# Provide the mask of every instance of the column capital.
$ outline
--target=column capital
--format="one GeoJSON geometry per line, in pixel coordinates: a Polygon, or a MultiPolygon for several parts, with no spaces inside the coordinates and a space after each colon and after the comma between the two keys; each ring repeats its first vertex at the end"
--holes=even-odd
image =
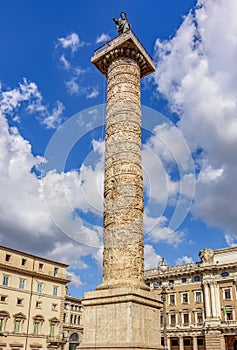
{"type": "Polygon", "coordinates": [[[91,61],[101,72],[101,73],[107,77],[107,71],[109,66],[112,61],[120,57],[127,57],[134,60],[139,65],[140,69],[141,78],[155,71],[155,67],[150,56],[132,31],[130,30],[118,36],[95,51],[91,61]]]}

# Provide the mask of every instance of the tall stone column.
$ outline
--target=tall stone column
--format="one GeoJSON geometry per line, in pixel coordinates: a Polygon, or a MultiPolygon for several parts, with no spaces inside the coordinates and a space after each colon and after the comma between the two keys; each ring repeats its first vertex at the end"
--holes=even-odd
{"type": "Polygon", "coordinates": [[[140,99],[140,84],[141,68],[136,56],[143,62],[140,54],[136,54],[134,49],[115,48],[108,55],[107,60],[108,64],[107,75],[108,82],[107,97],[106,130],[105,155],[104,205],[104,287],[125,283],[135,283],[144,284],[144,269],[143,216],[143,183],[141,159],[141,122],[140,99]]]}
{"type": "Polygon", "coordinates": [[[130,350],[153,350],[161,349],[160,311],[162,304],[144,283],[144,245],[143,222],[143,187],[141,153],[141,121],[140,98],[140,79],[154,71],[155,68],[151,59],[139,41],[132,32],[129,31],[120,35],[96,51],[92,58],[92,62],[108,80],[106,116],[105,165],[104,192],[104,242],[103,265],[103,281],[96,289],[96,291],[85,293],[83,304],[85,308],[84,313],[84,328],[83,341],[79,348],[86,349],[115,350],[119,349],[130,350]]]}

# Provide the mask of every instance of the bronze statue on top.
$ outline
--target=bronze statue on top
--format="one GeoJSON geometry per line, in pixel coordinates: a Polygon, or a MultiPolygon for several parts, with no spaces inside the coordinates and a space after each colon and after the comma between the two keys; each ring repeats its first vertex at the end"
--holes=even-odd
{"type": "Polygon", "coordinates": [[[127,31],[131,28],[131,26],[127,19],[126,18],[126,14],[125,12],[121,12],[120,14],[120,18],[119,19],[113,18],[114,23],[115,22],[118,32],[119,36],[120,35],[127,31]]]}

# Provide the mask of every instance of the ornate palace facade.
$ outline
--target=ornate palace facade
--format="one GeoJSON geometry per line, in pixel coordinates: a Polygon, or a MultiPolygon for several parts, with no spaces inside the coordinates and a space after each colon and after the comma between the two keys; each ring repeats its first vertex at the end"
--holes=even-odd
{"type": "MultiPolygon", "coordinates": [[[[166,312],[167,330],[168,350],[237,350],[237,247],[233,247],[218,250],[204,249],[199,254],[201,261],[197,263],[191,263],[168,267],[167,271],[162,273],[160,269],[149,270],[145,272],[145,280],[155,294],[160,295],[162,291],[166,293],[166,312]]],[[[163,323],[165,315],[161,314],[161,322],[163,323]]]]}

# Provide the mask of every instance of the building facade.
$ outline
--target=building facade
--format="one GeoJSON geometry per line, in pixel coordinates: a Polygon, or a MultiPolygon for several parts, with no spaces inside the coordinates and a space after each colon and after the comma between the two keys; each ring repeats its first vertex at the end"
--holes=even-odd
{"type": "Polygon", "coordinates": [[[70,296],[66,296],[64,303],[63,322],[63,332],[64,344],[62,348],[64,350],[74,350],[78,349],[82,339],[83,330],[82,309],[83,311],[82,302],[81,304],[82,299],[70,296]]]}
{"type": "Polygon", "coordinates": [[[61,348],[65,341],[63,324],[64,318],[64,307],[66,296],[66,284],[70,281],[66,274],[66,269],[68,265],[39,257],[9,248],[0,245],[0,349],[5,350],[11,350],[30,349],[34,350],[45,349],[56,349],[61,348]]]}
{"type": "MultiPolygon", "coordinates": [[[[199,252],[200,262],[168,267],[166,271],[162,272],[160,268],[149,270],[145,272],[145,278],[146,282],[154,293],[161,295],[162,291],[166,300],[165,305],[165,314],[167,326],[167,344],[169,350],[237,350],[237,247],[215,250],[206,248],[199,252]]],[[[161,323],[164,324],[164,315],[162,312],[161,317],[161,323]]]]}

